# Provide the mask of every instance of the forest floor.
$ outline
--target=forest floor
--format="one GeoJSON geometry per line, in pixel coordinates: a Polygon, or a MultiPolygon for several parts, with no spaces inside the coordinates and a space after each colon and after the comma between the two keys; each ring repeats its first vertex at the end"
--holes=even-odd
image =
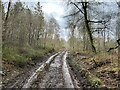
{"type": "Polygon", "coordinates": [[[75,76],[79,81],[78,81],[82,88],[84,88],[83,90],[86,88],[104,88],[103,90],[111,89],[114,90],[115,88],[115,90],[119,87],[117,86],[118,84],[118,70],[119,72],[118,63],[118,58],[117,54],[113,54],[103,53],[91,56],[91,55],[81,53],[77,53],[73,52],[75,53],[70,53],[68,59],[70,66],[72,71],[74,72],[75,76]]]}
{"type": "Polygon", "coordinates": [[[71,53],[70,51],[67,56],[65,52],[59,52],[55,54],[55,51],[49,51],[49,52],[40,57],[34,57],[28,62],[23,66],[17,66],[12,63],[8,62],[5,60],[2,61],[3,64],[3,68],[2,69],[4,74],[2,74],[3,78],[2,77],[3,88],[19,88],[21,89],[25,87],[30,88],[65,88],[70,86],[70,87],[81,90],[95,90],[100,89],[105,90],[114,89],[116,90],[118,83],[118,69],[119,71],[118,64],[118,59],[117,54],[113,54],[103,53],[95,55],[91,55],[83,53],[74,53],[76,52],[71,53]],[[37,70],[43,65],[45,65],[44,69],[42,69],[43,71],[37,70]],[[64,60],[67,60],[65,61],[67,65],[68,66],[64,66],[64,60]],[[32,85],[31,82],[32,79],[30,79],[33,74],[33,78],[32,85]],[[47,61],[50,61],[50,64],[46,64],[47,61]],[[37,74],[37,78],[34,74],[34,73],[37,74]],[[67,74],[70,74],[70,78],[68,78],[69,75],[67,74]],[[51,61],[48,59],[51,58],[51,61]],[[62,68],[65,67],[65,69],[62,68]],[[67,67],[68,71],[66,69],[67,67]],[[71,82],[71,83],[68,82],[72,81],[71,82]],[[30,83],[31,85],[29,86],[30,83]],[[66,79],[67,77],[67,81],[66,79]]]}

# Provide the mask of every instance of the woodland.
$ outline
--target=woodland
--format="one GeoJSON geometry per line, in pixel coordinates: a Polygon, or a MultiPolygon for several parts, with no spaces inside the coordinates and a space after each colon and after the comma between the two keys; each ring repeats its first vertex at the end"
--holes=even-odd
{"type": "Polygon", "coordinates": [[[2,32],[1,37],[2,41],[0,42],[1,46],[2,60],[2,69],[0,73],[3,77],[3,84],[6,86],[10,79],[15,78],[15,76],[20,74],[26,67],[28,71],[32,64],[34,67],[39,60],[39,59],[48,55],[48,54],[52,54],[61,51],[68,51],[68,55],[67,60],[70,67],[72,71],[76,76],[80,82],[81,88],[88,88],[92,87],[97,88],[106,88],[102,90],[116,89],[115,90],[120,88],[120,49],[120,1],[108,2],[100,2],[81,0],[64,0],[62,4],[66,11],[62,18],[66,21],[65,24],[65,29],[68,34],[67,37],[68,41],[61,37],[61,27],[59,23],[55,17],[51,15],[50,17],[46,19],[41,2],[22,2],[19,0],[16,3],[10,0],[7,2],[0,2],[0,20],[2,32]],[[29,6],[34,3],[34,8],[29,6]]]}

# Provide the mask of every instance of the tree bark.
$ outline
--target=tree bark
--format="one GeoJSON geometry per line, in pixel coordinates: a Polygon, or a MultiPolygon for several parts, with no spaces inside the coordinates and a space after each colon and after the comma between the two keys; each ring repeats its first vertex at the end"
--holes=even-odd
{"type": "Polygon", "coordinates": [[[7,12],[4,22],[4,26],[3,37],[3,41],[5,41],[7,36],[6,37],[7,29],[7,23],[10,10],[11,4],[11,0],[9,0],[7,11],[7,12]]]}
{"type": "Polygon", "coordinates": [[[91,45],[91,48],[94,53],[96,53],[96,49],[93,43],[93,39],[92,34],[90,30],[89,24],[87,16],[87,2],[82,2],[82,4],[84,12],[85,23],[87,31],[91,45]]]}

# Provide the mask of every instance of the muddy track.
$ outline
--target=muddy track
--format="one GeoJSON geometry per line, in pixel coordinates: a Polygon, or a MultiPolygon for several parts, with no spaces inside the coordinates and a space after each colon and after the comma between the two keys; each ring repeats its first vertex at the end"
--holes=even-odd
{"type": "Polygon", "coordinates": [[[35,82],[33,83],[35,84],[32,84],[31,88],[63,88],[64,86],[64,81],[62,71],[62,59],[64,52],[60,53],[59,55],[55,57],[53,61],[50,65],[49,68],[44,74],[43,78],[42,79],[40,75],[39,75],[35,82]]]}
{"type": "Polygon", "coordinates": [[[26,75],[23,73],[17,77],[15,78],[15,82],[14,80],[9,84],[8,84],[7,88],[17,88],[21,89],[26,88],[74,88],[74,86],[75,86],[73,82],[74,80],[75,79],[71,78],[72,73],[68,72],[70,71],[69,69],[69,65],[68,65],[66,60],[67,54],[67,52],[65,51],[61,52],[55,54],[51,56],[50,56],[48,60],[42,63],[39,63],[39,67],[33,71],[28,71],[26,75]]]}
{"type": "Polygon", "coordinates": [[[76,82],[73,80],[75,79],[70,76],[73,74],[70,74],[69,69],[70,69],[68,64],[67,63],[66,59],[67,55],[67,52],[63,51],[65,52],[60,53],[59,55],[55,57],[52,63],[50,64],[48,69],[43,72],[45,73],[41,76],[40,74],[31,86],[30,88],[75,88],[77,87],[73,87],[76,86],[75,83],[72,82],[76,82]]]}
{"type": "Polygon", "coordinates": [[[27,81],[31,76],[33,73],[34,72],[44,63],[49,59],[47,58],[51,56],[48,55],[46,56],[43,58],[42,57],[43,61],[42,62],[40,61],[39,63],[39,59],[36,65],[31,67],[26,67],[26,70],[22,70],[24,71],[18,75],[7,83],[3,86],[3,89],[8,88],[22,88],[27,81]]]}

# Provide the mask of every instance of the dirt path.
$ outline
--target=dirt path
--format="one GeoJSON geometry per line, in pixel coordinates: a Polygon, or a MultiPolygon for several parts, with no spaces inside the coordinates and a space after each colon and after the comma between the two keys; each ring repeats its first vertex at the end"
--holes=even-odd
{"type": "Polygon", "coordinates": [[[9,84],[9,88],[22,88],[20,89],[25,88],[74,88],[73,82],[73,78],[72,80],[71,77],[67,63],[66,59],[67,55],[67,52],[63,51],[64,52],[60,52],[55,54],[50,57],[49,58],[46,62],[40,64],[40,65],[35,71],[31,72],[29,76],[20,75],[20,78],[18,75],[18,79],[14,82],[14,80],[11,84],[10,86],[9,84]]]}
{"type": "Polygon", "coordinates": [[[43,78],[40,80],[38,76],[37,82],[40,82],[35,84],[38,84],[33,86],[37,86],[37,88],[63,88],[64,86],[64,81],[62,71],[62,59],[64,52],[63,52],[56,57],[55,58],[53,62],[51,63],[49,68],[48,71],[47,70],[43,78]]]}
{"type": "MultiPolygon", "coordinates": [[[[26,65],[26,69],[25,67],[23,71],[22,69],[22,73],[18,74],[17,76],[12,79],[8,81],[9,82],[3,85],[3,89],[6,88],[22,88],[27,82],[36,70],[40,67],[41,67],[42,64],[46,62],[47,59],[48,61],[53,55],[52,56],[48,55],[47,55],[44,57],[40,59],[44,59],[42,60],[38,60],[36,64],[34,65],[36,66],[27,67],[26,65]],[[42,62],[41,63],[41,61],[42,61],[42,62]],[[49,59],[48,59],[48,58],[49,58],[49,59]]],[[[57,54],[57,53],[56,52],[56,54],[57,54]]],[[[54,53],[54,55],[55,55],[55,54],[54,53]]]]}
{"type": "Polygon", "coordinates": [[[65,83],[66,88],[74,88],[74,87],[71,76],[70,75],[68,67],[66,60],[67,54],[67,53],[66,51],[63,57],[63,65],[62,66],[63,76],[65,83]]]}
{"type": "Polygon", "coordinates": [[[67,52],[63,52],[61,53],[57,56],[55,58],[51,64],[50,65],[49,69],[45,72],[44,73],[43,77],[41,79],[41,76],[38,76],[38,77],[34,83],[32,84],[31,88],[74,88],[73,81],[71,78],[71,75],[70,75],[68,67],[66,62],[67,52]]]}

